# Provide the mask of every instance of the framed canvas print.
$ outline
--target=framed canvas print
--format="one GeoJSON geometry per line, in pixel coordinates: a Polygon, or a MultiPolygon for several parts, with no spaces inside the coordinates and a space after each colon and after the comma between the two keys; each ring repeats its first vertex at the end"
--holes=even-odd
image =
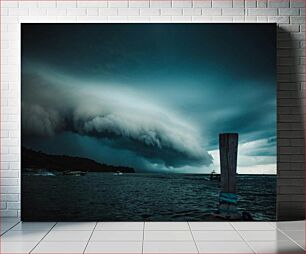
{"type": "Polygon", "coordinates": [[[21,25],[22,57],[21,79],[22,121],[22,142],[21,155],[22,181],[21,186],[22,210],[22,220],[27,221],[198,221],[243,220],[269,221],[276,218],[276,24],[164,24],[160,23],[114,24],[36,24],[26,23],[21,25]]]}

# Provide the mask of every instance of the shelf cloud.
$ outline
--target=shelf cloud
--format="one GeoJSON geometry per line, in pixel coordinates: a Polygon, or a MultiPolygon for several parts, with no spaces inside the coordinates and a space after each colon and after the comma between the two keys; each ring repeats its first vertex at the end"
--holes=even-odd
{"type": "Polygon", "coordinates": [[[26,73],[23,77],[22,126],[23,136],[37,136],[50,137],[63,132],[72,132],[84,136],[93,137],[100,140],[106,140],[109,146],[121,149],[129,150],[149,161],[169,167],[198,166],[209,166],[212,162],[212,157],[202,146],[200,134],[189,124],[172,113],[166,111],[153,103],[149,103],[147,99],[114,89],[110,86],[103,89],[88,85],[76,84],[70,80],[68,84],[58,78],[50,78],[40,75],[26,73]]]}

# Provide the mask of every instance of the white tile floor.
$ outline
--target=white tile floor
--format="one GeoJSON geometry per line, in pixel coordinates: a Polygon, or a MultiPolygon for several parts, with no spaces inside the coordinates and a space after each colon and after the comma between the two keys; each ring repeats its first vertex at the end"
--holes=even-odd
{"type": "Polygon", "coordinates": [[[15,219],[1,218],[1,253],[72,253],[151,253],[186,253],[245,253],[284,253],[288,254],[297,253],[305,253],[305,221],[281,222],[178,222],[77,222],[73,223],[65,222],[41,223],[37,222],[29,223],[23,223],[15,219]]]}

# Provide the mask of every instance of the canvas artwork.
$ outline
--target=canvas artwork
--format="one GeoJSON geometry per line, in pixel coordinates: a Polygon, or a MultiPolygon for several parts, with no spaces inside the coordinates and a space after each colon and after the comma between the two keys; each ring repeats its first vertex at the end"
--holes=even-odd
{"type": "Polygon", "coordinates": [[[276,24],[118,24],[21,24],[21,61],[22,138],[21,157],[22,179],[21,185],[22,221],[203,221],[238,220],[270,221],[276,218],[276,24]]]}

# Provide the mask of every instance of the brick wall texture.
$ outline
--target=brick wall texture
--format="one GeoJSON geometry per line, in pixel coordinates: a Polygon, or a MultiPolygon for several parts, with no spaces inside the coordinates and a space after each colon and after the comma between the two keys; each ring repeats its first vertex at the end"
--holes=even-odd
{"type": "Polygon", "coordinates": [[[131,0],[69,1],[29,1],[25,0],[19,1],[1,0],[1,144],[1,217],[15,217],[20,215],[20,22],[36,22],[40,23],[63,22],[77,23],[92,22],[161,22],[244,23],[277,23],[277,47],[278,71],[277,75],[278,117],[277,123],[278,133],[278,160],[277,211],[279,220],[303,219],[305,214],[304,209],[305,170],[304,163],[304,109],[305,57],[305,0],[157,0],[131,0]]]}

